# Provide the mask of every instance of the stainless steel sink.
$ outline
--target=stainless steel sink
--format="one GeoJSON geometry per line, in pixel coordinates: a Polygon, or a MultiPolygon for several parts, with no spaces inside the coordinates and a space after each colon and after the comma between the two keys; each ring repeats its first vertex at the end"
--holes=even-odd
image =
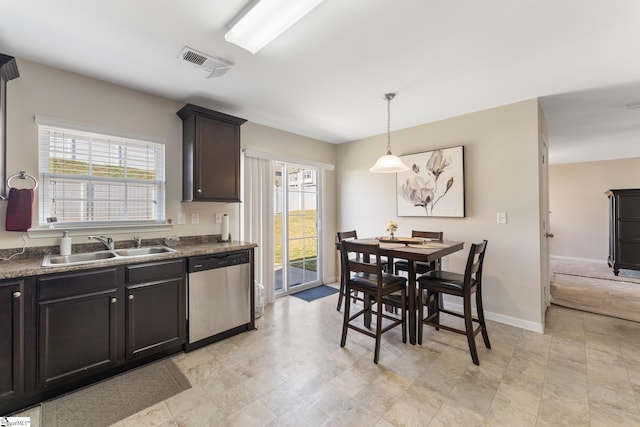
{"type": "Polygon", "coordinates": [[[63,265],[83,263],[106,260],[117,256],[113,251],[99,251],[98,252],[84,253],[80,253],[69,255],[46,255],[42,266],[63,265]]]}
{"type": "Polygon", "coordinates": [[[124,249],[119,249],[114,252],[119,256],[125,257],[138,256],[143,256],[173,252],[176,252],[176,250],[168,247],[162,246],[153,246],[149,247],[134,248],[124,249]]]}
{"type": "Polygon", "coordinates": [[[60,255],[46,255],[43,260],[42,267],[70,265],[92,263],[117,259],[121,259],[133,257],[154,257],[152,256],[168,253],[173,253],[178,252],[174,249],[163,246],[146,247],[125,249],[100,251],[85,253],[79,253],[66,256],[60,255]]]}

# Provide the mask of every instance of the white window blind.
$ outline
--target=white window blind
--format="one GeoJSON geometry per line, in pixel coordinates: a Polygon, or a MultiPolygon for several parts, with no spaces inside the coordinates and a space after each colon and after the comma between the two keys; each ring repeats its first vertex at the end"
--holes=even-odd
{"type": "Polygon", "coordinates": [[[59,224],[80,226],[118,223],[165,222],[165,179],[164,144],[141,139],[75,129],[38,123],[39,135],[39,167],[41,180],[40,225],[54,224],[53,219],[59,224]]]}

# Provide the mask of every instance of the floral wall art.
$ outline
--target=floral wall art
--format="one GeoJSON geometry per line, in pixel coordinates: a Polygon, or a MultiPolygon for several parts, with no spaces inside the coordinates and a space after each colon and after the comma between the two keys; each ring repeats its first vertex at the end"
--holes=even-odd
{"type": "Polygon", "coordinates": [[[464,202],[464,146],[458,146],[409,155],[398,156],[410,169],[406,172],[397,173],[397,216],[465,217],[464,202]]]}

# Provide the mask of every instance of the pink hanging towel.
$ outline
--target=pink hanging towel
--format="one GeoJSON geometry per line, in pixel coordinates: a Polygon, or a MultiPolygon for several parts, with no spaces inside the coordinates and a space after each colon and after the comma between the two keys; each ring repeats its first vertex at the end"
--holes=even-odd
{"type": "Polygon", "coordinates": [[[26,231],[31,227],[32,221],[34,193],[33,189],[23,189],[11,188],[9,194],[7,206],[6,221],[6,231],[26,231]]]}

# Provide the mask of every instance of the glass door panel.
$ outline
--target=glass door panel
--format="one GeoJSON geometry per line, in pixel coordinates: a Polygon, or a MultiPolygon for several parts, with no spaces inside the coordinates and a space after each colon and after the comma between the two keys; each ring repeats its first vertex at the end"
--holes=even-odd
{"type": "Polygon", "coordinates": [[[274,251],[275,257],[274,261],[275,273],[275,289],[276,293],[283,292],[284,282],[283,260],[285,259],[283,255],[284,245],[283,245],[285,233],[283,228],[284,224],[283,219],[285,217],[284,212],[285,190],[282,179],[284,168],[284,164],[280,163],[275,163],[274,197],[274,251]]]}
{"type": "Polygon", "coordinates": [[[318,210],[318,171],[293,165],[276,163],[276,178],[281,177],[280,182],[287,184],[276,188],[274,195],[276,208],[274,229],[275,233],[276,273],[276,291],[287,292],[298,286],[311,286],[316,283],[320,283],[319,267],[318,210]]]}

